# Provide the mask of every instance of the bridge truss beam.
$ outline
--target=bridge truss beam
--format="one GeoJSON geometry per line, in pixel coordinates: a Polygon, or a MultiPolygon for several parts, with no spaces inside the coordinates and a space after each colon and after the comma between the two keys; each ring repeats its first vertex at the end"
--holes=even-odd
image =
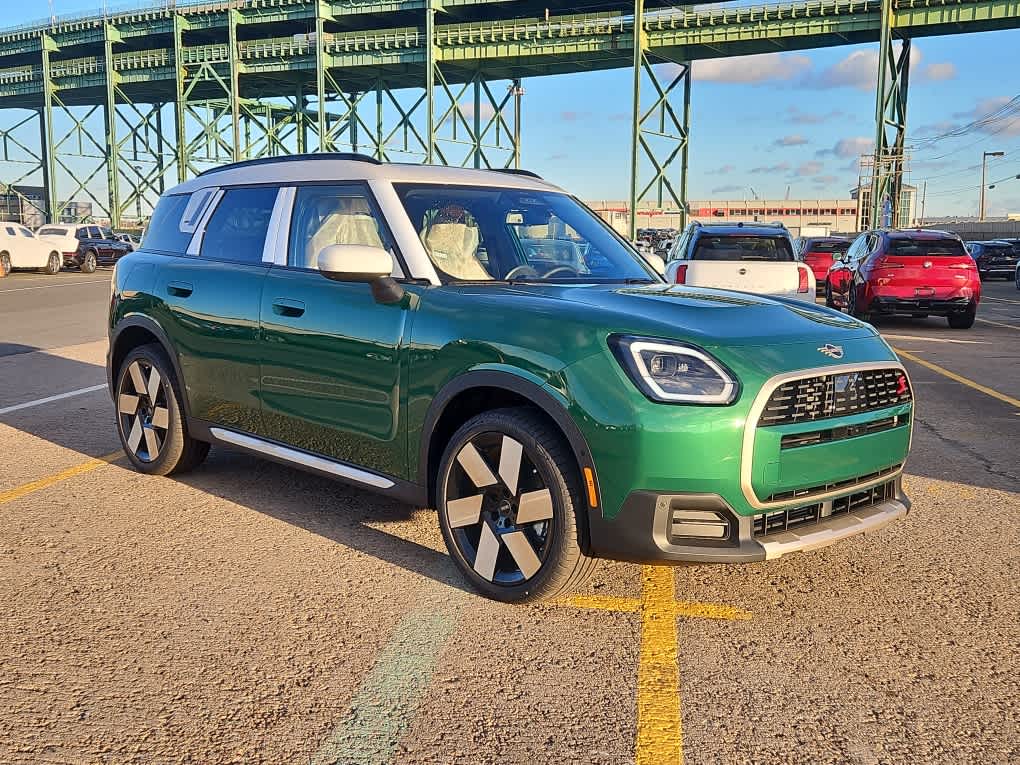
{"type": "Polygon", "coordinates": [[[631,152],[629,209],[630,213],[629,233],[632,240],[636,238],[638,206],[653,193],[659,209],[668,199],[680,212],[682,226],[687,223],[687,194],[688,152],[690,132],[691,62],[674,61],[650,50],[644,15],[644,0],[635,0],[634,9],[632,143],[631,152]],[[642,98],[642,81],[651,84],[651,101],[642,98]]]}

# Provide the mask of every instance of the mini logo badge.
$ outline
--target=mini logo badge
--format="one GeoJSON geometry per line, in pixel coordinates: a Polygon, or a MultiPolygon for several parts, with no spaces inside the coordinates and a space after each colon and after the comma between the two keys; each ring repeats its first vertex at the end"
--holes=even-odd
{"type": "Polygon", "coordinates": [[[842,346],[835,345],[827,342],[825,345],[817,348],[817,351],[833,359],[840,359],[843,357],[844,353],[842,346]]]}

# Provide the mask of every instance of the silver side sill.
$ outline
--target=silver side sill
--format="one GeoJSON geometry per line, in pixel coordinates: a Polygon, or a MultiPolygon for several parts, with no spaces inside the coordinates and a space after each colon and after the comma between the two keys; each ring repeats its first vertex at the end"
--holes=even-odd
{"type": "Polygon", "coordinates": [[[343,463],[312,455],[251,436],[224,429],[212,427],[209,431],[217,440],[292,463],[335,475],[347,480],[382,489],[388,489],[395,486],[394,482],[381,476],[343,463]]]}
{"type": "Polygon", "coordinates": [[[766,560],[776,559],[790,553],[817,549],[828,546],[850,537],[878,530],[893,521],[905,516],[908,511],[906,506],[897,500],[890,500],[881,504],[844,515],[837,516],[815,524],[807,525],[802,528],[755,538],[766,551],[766,560]]]}

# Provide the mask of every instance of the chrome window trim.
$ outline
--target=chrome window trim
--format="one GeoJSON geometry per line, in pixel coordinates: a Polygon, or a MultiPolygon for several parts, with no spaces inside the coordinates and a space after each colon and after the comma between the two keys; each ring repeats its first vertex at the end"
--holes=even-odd
{"type": "MultiPolygon", "coordinates": [[[[902,475],[904,467],[875,479],[849,485],[827,492],[817,492],[796,497],[796,499],[768,502],[761,501],[754,492],[752,484],[752,467],[755,435],[758,429],[758,421],[772,394],[777,388],[788,382],[823,375],[841,374],[856,371],[868,371],[886,369],[897,369],[907,377],[912,396],[911,405],[913,410],[914,388],[906,369],[897,358],[885,362],[851,363],[819,367],[780,374],[771,378],[764,384],[752,404],[745,423],[741,454],[740,480],[741,490],[749,505],[758,510],[780,509],[831,498],[873,487],[902,475]]],[[[910,431],[908,450],[912,444],[914,417],[910,417],[909,425],[910,431]]]]}
{"type": "Polygon", "coordinates": [[[224,193],[224,189],[218,187],[211,197],[200,220],[196,226],[187,250],[186,255],[197,257],[199,256],[207,222],[217,207],[224,193]]]}
{"type": "Polygon", "coordinates": [[[262,260],[266,264],[282,266],[287,266],[287,251],[289,240],[289,230],[296,191],[293,186],[283,186],[278,189],[278,193],[266,238],[262,260]]]}

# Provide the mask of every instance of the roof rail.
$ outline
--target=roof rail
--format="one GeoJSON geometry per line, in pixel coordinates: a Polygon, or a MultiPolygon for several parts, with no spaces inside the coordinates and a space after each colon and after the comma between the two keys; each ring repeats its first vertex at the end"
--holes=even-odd
{"type": "Polygon", "coordinates": [[[287,155],[278,157],[267,157],[236,162],[211,168],[200,173],[198,178],[230,169],[288,162],[312,160],[340,160],[364,162],[376,165],[382,165],[381,161],[373,157],[358,153],[322,152],[324,153],[308,153],[287,155]]]}
{"type": "Polygon", "coordinates": [[[497,172],[529,177],[535,178],[540,180],[544,180],[540,175],[532,171],[516,168],[492,168],[497,172]]]}

